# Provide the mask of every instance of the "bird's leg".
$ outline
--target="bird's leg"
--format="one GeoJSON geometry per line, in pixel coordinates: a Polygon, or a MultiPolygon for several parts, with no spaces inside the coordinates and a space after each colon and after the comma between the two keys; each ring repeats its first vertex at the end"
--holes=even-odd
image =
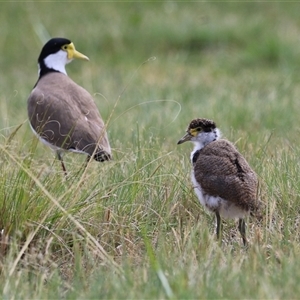
{"type": "Polygon", "coordinates": [[[219,212],[217,211],[216,213],[217,225],[216,229],[217,239],[220,240],[221,222],[221,218],[219,212]]]}
{"type": "Polygon", "coordinates": [[[246,231],[246,227],[245,220],[243,219],[239,219],[239,221],[238,228],[241,234],[243,241],[244,246],[247,246],[246,231]]]}
{"type": "Polygon", "coordinates": [[[68,175],[63,161],[61,153],[58,151],[57,152],[57,156],[61,163],[62,168],[65,175],[66,177],[68,175]]]}

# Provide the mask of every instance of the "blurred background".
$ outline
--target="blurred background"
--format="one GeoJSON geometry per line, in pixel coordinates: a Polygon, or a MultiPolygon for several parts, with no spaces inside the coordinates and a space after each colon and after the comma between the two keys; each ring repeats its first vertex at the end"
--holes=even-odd
{"type": "MultiPolygon", "coordinates": [[[[7,136],[13,128],[27,119],[27,98],[37,79],[37,58],[44,43],[51,37],[66,37],[73,41],[77,49],[89,57],[91,62],[76,61],[67,66],[68,75],[76,82],[93,94],[104,119],[109,121],[108,128],[113,147],[118,148],[119,142],[125,146],[138,126],[141,133],[167,142],[168,147],[173,148],[189,122],[193,117],[205,117],[214,119],[227,137],[235,139],[244,132],[250,139],[256,139],[258,134],[267,135],[272,131],[277,135],[293,140],[298,134],[299,89],[300,35],[299,3],[226,3],[214,2],[196,3],[161,1],[152,3],[134,2],[115,3],[89,2],[60,3],[56,2],[1,3],[0,15],[0,90],[0,127],[2,136],[7,136]]],[[[29,127],[25,122],[18,138],[27,140],[32,137],[29,127]]]]}

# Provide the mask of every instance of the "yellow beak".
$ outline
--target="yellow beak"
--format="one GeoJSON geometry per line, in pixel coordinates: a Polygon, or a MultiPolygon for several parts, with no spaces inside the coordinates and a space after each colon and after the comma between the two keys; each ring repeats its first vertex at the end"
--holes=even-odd
{"type": "Polygon", "coordinates": [[[89,61],[89,58],[75,49],[75,47],[73,43],[69,44],[67,49],[68,57],[69,60],[74,59],[81,59],[89,61]]]}

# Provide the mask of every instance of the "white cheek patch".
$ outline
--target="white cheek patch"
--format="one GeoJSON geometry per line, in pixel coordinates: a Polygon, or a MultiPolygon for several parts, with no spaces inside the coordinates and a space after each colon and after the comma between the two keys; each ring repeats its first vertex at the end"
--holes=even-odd
{"type": "Polygon", "coordinates": [[[217,140],[221,138],[221,133],[219,129],[217,127],[214,131],[215,135],[215,139],[217,140]]]}
{"type": "Polygon", "coordinates": [[[56,53],[48,55],[44,60],[46,67],[57,71],[67,75],[65,68],[65,65],[70,62],[72,61],[67,58],[67,52],[61,50],[56,53]]]}

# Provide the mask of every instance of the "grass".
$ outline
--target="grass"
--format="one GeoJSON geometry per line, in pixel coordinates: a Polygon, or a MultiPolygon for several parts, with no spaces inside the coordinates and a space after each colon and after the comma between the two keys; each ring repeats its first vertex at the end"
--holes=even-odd
{"type": "Polygon", "coordinates": [[[299,294],[299,194],[299,127],[298,123],[299,101],[299,33],[298,3],[243,3],[207,2],[203,3],[166,1],[160,2],[73,3],[59,2],[2,3],[0,13],[0,65],[2,72],[0,83],[0,227],[2,231],[0,249],[0,284],[4,299],[95,299],[99,298],[122,299],[148,299],[239,298],[270,299],[297,298],[299,294]],[[67,67],[69,76],[93,94],[103,117],[107,122],[114,160],[104,164],[93,162],[83,171],[84,156],[67,154],[65,160],[71,176],[66,180],[52,152],[39,143],[31,132],[27,121],[26,100],[37,78],[36,61],[42,46],[49,36],[63,36],[72,39],[79,51],[90,57],[90,63],[74,62],[67,67]],[[260,198],[264,203],[262,220],[248,219],[248,235],[251,246],[245,251],[234,221],[224,221],[222,245],[215,240],[215,217],[202,208],[193,192],[189,177],[191,166],[188,158],[192,145],[175,146],[193,117],[206,117],[215,120],[224,136],[236,144],[260,178],[260,198]]]}

